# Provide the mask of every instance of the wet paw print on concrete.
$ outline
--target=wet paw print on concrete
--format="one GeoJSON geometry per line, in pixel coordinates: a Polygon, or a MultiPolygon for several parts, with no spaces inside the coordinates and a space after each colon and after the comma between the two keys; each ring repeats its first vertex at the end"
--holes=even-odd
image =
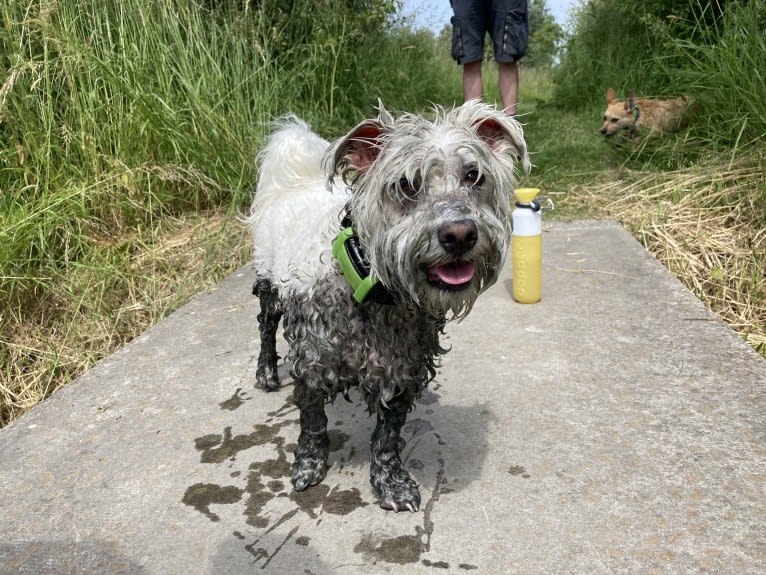
{"type": "Polygon", "coordinates": [[[354,552],[362,555],[365,561],[374,563],[379,561],[396,564],[411,564],[420,561],[423,554],[431,550],[431,538],[434,528],[432,513],[435,503],[439,500],[442,484],[447,483],[444,474],[444,461],[440,456],[438,460],[439,466],[434,487],[430,497],[421,511],[423,518],[422,527],[418,526],[414,535],[404,535],[388,538],[373,534],[366,535],[354,548],[354,552]]]}
{"type": "Polygon", "coordinates": [[[509,474],[513,476],[518,476],[522,478],[527,479],[531,477],[526,471],[526,469],[522,466],[512,466],[508,471],[509,474]]]}
{"type": "MultiPolygon", "coordinates": [[[[256,530],[257,537],[245,534],[244,530],[233,530],[233,536],[243,543],[253,562],[264,569],[290,541],[301,547],[308,547],[311,539],[298,531],[307,518],[321,524],[323,514],[342,516],[376,503],[370,494],[364,494],[356,487],[347,489],[322,483],[302,492],[293,491],[290,479],[291,464],[288,458],[296,446],[281,435],[286,428],[298,425],[298,420],[288,416],[297,411],[290,397],[281,409],[269,413],[264,423],[254,425],[251,432],[235,433],[231,427],[224,428],[222,432],[204,435],[195,439],[194,446],[203,465],[228,466],[229,484],[199,482],[188,487],[181,501],[214,522],[222,521],[214,507],[237,505],[242,506],[246,524],[256,530]],[[251,460],[264,452],[275,456],[250,463],[245,470],[241,468],[240,456],[245,450],[251,460]],[[280,526],[289,526],[289,530],[275,546],[273,535],[280,526]]],[[[445,463],[441,448],[436,448],[438,467],[431,494],[421,509],[422,526],[417,526],[414,533],[387,538],[378,533],[364,535],[352,550],[369,561],[396,564],[410,564],[420,562],[429,568],[450,570],[447,562],[427,559],[423,556],[431,551],[431,537],[434,530],[433,509],[440,496],[451,493],[445,474],[445,463]]],[[[441,446],[447,445],[428,420],[414,417],[403,429],[402,462],[409,468],[423,473],[427,466],[412,456],[421,441],[441,446]]],[[[336,458],[333,468],[341,474],[348,467],[351,476],[364,457],[350,464],[356,457],[355,448],[352,444],[342,456],[336,458]]],[[[331,452],[343,451],[350,436],[337,428],[344,424],[340,418],[329,431],[331,452]]],[[[232,397],[220,403],[221,409],[235,410],[250,398],[238,388],[232,397]]],[[[430,391],[424,398],[426,405],[437,402],[438,396],[430,391]]],[[[459,570],[473,570],[476,566],[460,563],[459,570]]]]}
{"type": "MultiPolygon", "coordinates": [[[[449,562],[424,558],[423,555],[431,551],[431,539],[435,526],[433,518],[433,510],[442,495],[448,494],[453,491],[446,486],[448,481],[445,475],[445,462],[439,452],[438,462],[439,468],[437,472],[432,492],[421,512],[423,517],[422,526],[417,526],[414,534],[394,537],[385,537],[375,534],[366,534],[354,548],[354,552],[361,555],[366,563],[373,563],[382,562],[400,565],[413,564],[419,562],[424,566],[433,569],[440,569],[450,572],[451,566],[449,562]]],[[[461,571],[470,571],[478,569],[476,565],[465,563],[461,563],[456,566],[461,571]]],[[[440,446],[445,444],[436,436],[440,446]]]]}
{"type": "MultiPolygon", "coordinates": [[[[445,461],[442,451],[438,448],[437,453],[438,468],[434,481],[434,486],[429,498],[421,508],[422,526],[417,526],[414,534],[386,537],[373,533],[366,534],[354,548],[354,552],[361,555],[366,563],[373,563],[381,562],[400,565],[419,563],[432,569],[441,569],[449,572],[450,566],[449,562],[422,558],[431,551],[431,539],[435,526],[433,518],[433,510],[440,497],[454,491],[447,486],[448,482],[445,471],[445,461]]],[[[417,445],[423,440],[435,441],[437,446],[448,445],[435,430],[430,421],[420,418],[409,420],[402,429],[402,435],[407,437],[406,444],[402,450],[402,461],[408,468],[421,471],[426,467],[422,460],[410,457],[417,445]]],[[[430,404],[438,401],[438,395],[430,392],[421,403],[430,404]]],[[[461,571],[477,569],[474,565],[462,563],[457,566],[461,571]]]]}
{"type": "MultiPolygon", "coordinates": [[[[201,452],[200,461],[206,464],[218,464],[235,461],[239,453],[257,446],[269,445],[277,454],[276,458],[251,463],[246,474],[246,483],[244,487],[229,485],[224,486],[210,483],[197,483],[188,488],[181,501],[198,510],[214,521],[218,517],[209,510],[211,504],[234,504],[245,498],[245,516],[249,525],[260,528],[268,527],[271,520],[261,515],[265,506],[276,497],[288,497],[296,503],[298,508],[315,519],[321,511],[342,516],[369,503],[362,501],[359,489],[341,490],[321,484],[305,492],[297,493],[292,491],[290,480],[291,465],[286,455],[296,447],[292,444],[286,446],[286,439],[277,434],[285,427],[295,425],[296,421],[283,421],[272,425],[256,424],[252,433],[233,435],[230,427],[226,427],[221,434],[205,435],[195,440],[195,448],[201,452]]],[[[339,451],[348,439],[348,434],[335,430],[330,430],[331,451],[339,451]]],[[[230,477],[238,477],[242,474],[235,470],[230,477]]]]}
{"type": "MultiPolygon", "coordinates": [[[[295,448],[295,444],[287,444],[281,433],[286,427],[297,426],[298,420],[286,419],[272,423],[276,417],[284,416],[295,410],[291,397],[280,410],[268,413],[267,423],[253,425],[253,432],[236,434],[228,426],[220,433],[208,434],[195,439],[194,447],[200,454],[200,463],[234,466],[241,452],[264,446],[275,457],[250,463],[245,472],[237,470],[228,473],[231,479],[243,478],[245,484],[229,485],[199,482],[188,487],[181,500],[214,522],[220,521],[220,516],[212,510],[213,506],[244,504],[245,523],[252,527],[265,530],[262,535],[245,546],[256,562],[264,562],[262,567],[269,563],[286,542],[298,532],[297,524],[275,551],[270,553],[261,545],[261,538],[299,514],[321,521],[321,514],[345,515],[371,504],[363,499],[358,488],[345,489],[321,484],[303,492],[294,492],[290,481],[291,467],[288,456],[295,448]],[[287,500],[294,505],[275,520],[274,508],[281,507],[275,502],[287,500]]],[[[350,436],[334,428],[329,431],[331,453],[343,449],[350,436]]],[[[239,388],[231,398],[219,404],[224,409],[237,409],[247,398],[239,388]]],[[[308,545],[309,537],[299,536],[294,540],[297,545],[308,545]]],[[[340,471],[344,468],[346,461],[354,455],[352,446],[349,457],[339,459],[340,471]]],[[[240,531],[235,531],[234,536],[239,539],[247,539],[240,531]]]]}
{"type": "Polygon", "coordinates": [[[237,388],[235,392],[232,397],[218,404],[222,410],[234,411],[239,408],[245,401],[249,401],[252,397],[247,396],[245,392],[242,391],[242,388],[237,388]]]}

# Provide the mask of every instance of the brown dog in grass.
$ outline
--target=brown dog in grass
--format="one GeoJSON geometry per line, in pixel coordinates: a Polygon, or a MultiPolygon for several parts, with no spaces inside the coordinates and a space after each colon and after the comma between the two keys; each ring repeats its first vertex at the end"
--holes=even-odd
{"type": "Polygon", "coordinates": [[[608,138],[618,135],[621,139],[630,138],[634,147],[641,143],[645,138],[658,136],[680,130],[686,123],[686,112],[691,102],[690,98],[681,97],[669,99],[645,98],[636,98],[632,92],[627,100],[617,99],[615,91],[610,87],[607,92],[607,108],[603,116],[604,122],[599,132],[608,138]]]}

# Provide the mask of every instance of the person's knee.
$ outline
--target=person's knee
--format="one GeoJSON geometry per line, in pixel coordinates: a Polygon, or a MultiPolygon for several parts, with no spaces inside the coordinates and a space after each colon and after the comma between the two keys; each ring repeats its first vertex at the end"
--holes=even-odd
{"type": "Polygon", "coordinates": [[[482,63],[480,60],[475,62],[470,62],[463,65],[464,74],[469,75],[481,75],[481,71],[482,63]]]}

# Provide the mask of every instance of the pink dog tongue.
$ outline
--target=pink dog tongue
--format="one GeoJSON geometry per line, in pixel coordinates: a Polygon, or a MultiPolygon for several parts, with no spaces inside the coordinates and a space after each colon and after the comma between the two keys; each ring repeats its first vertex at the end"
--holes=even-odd
{"type": "Polygon", "coordinates": [[[465,262],[445,264],[430,269],[431,273],[441,281],[446,284],[451,285],[459,285],[464,284],[470,281],[474,275],[475,267],[473,262],[467,261],[465,262]]]}

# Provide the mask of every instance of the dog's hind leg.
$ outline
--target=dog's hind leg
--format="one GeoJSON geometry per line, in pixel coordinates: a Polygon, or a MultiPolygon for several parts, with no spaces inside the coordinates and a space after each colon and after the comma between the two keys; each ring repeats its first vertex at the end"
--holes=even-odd
{"type": "Polygon", "coordinates": [[[310,389],[303,381],[295,381],[294,400],[300,411],[300,433],[297,447],[295,451],[295,461],[292,467],[292,482],[296,491],[302,491],[309,487],[320,483],[326,475],[329,450],[329,438],[327,432],[327,417],[324,410],[326,397],[323,392],[310,389]]]}
{"type": "Polygon", "coordinates": [[[259,297],[260,307],[260,312],[257,317],[260,335],[260,350],[256,372],[256,385],[268,391],[277,390],[280,385],[277,368],[278,358],[276,347],[276,336],[279,323],[282,313],[282,308],[278,293],[267,279],[258,279],[254,286],[253,293],[259,297]]]}
{"type": "Polygon", "coordinates": [[[400,452],[404,443],[400,436],[400,432],[412,403],[400,395],[379,412],[377,426],[372,435],[371,444],[372,457],[370,471],[370,483],[380,499],[380,507],[393,510],[408,509],[413,512],[418,510],[421,499],[417,484],[402,467],[400,452]]]}

